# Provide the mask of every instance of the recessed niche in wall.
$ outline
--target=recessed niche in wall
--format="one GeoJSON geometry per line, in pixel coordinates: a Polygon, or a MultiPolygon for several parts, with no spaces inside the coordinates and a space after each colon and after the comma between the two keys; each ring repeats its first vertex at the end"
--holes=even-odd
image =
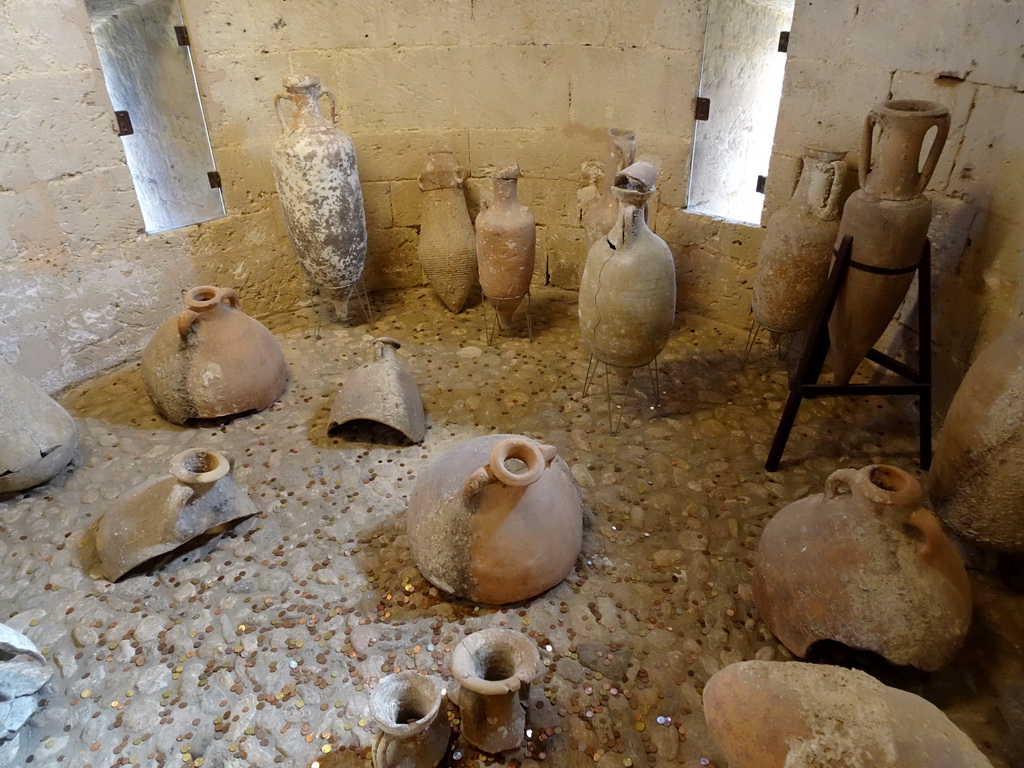
{"type": "Polygon", "coordinates": [[[767,173],[781,95],[789,30],[793,17],[794,0],[710,0],[709,4],[687,208],[697,212],[759,225],[764,200],[763,179],[767,173]]]}
{"type": "Polygon", "coordinates": [[[177,0],[85,0],[104,76],[148,234],[225,216],[225,209],[191,59],[188,35],[177,0]]]}

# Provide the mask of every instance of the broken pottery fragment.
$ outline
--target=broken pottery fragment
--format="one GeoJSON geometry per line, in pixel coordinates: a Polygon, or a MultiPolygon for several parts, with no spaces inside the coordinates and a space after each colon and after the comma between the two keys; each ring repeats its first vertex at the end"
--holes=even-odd
{"type": "Polygon", "coordinates": [[[75,422],[65,409],[41,390],[38,386],[0,359],[0,494],[23,490],[46,482],[71,462],[78,447],[78,436],[75,422]]]}
{"type": "Polygon", "coordinates": [[[534,641],[520,632],[501,628],[487,628],[469,635],[454,648],[451,660],[451,670],[456,683],[449,692],[449,696],[460,709],[461,734],[474,746],[488,754],[518,748],[522,744],[526,723],[526,707],[530,686],[542,670],[539,652],[534,641]]]}
{"type": "Polygon", "coordinates": [[[200,285],[189,290],[183,299],[187,308],[161,325],[142,353],[142,375],[148,393],[160,413],[173,423],[181,424],[192,418],[214,418],[267,408],[281,395],[287,383],[288,371],[281,349],[270,331],[240,310],[235,289],[200,285]]]}
{"type": "Polygon", "coordinates": [[[504,604],[528,599],[558,584],[573,567],[582,543],[582,503],[578,486],[564,461],[557,457],[555,448],[518,435],[490,435],[467,441],[441,455],[418,478],[409,501],[407,528],[412,554],[422,574],[437,587],[464,598],[490,604],[504,604]]]}
{"type": "Polygon", "coordinates": [[[710,678],[703,692],[704,712],[710,734],[726,756],[730,768],[958,768],[991,768],[991,764],[967,736],[938,709],[922,697],[884,685],[864,672],[832,666],[792,662],[746,661],[728,665],[710,678]]]}
{"type": "Polygon", "coordinates": [[[373,768],[433,768],[439,764],[447,749],[451,730],[446,714],[442,709],[443,691],[439,679],[409,670],[390,675],[381,680],[370,696],[370,712],[380,727],[372,749],[373,768]]]}
{"type": "Polygon", "coordinates": [[[170,474],[145,483],[119,505],[104,515],[97,526],[96,543],[103,575],[110,581],[115,581],[132,569],[152,558],[171,551],[217,526],[256,514],[257,510],[245,492],[236,485],[230,474],[231,466],[227,457],[217,451],[193,448],[179,453],[170,462],[170,474]]]}
{"type": "Polygon", "coordinates": [[[407,442],[418,443],[422,441],[426,430],[423,403],[416,382],[397,359],[395,352],[401,345],[396,339],[381,337],[373,340],[375,358],[349,374],[335,400],[330,414],[329,433],[347,435],[360,425],[369,422],[397,431],[407,442]]]}
{"type": "Polygon", "coordinates": [[[4,758],[12,759],[18,748],[18,731],[22,728],[39,706],[37,693],[52,675],[52,670],[36,646],[25,635],[0,623],[0,766],[13,765],[4,758]]]}
{"type": "Polygon", "coordinates": [[[423,193],[418,253],[420,263],[428,282],[448,309],[455,313],[460,312],[474,287],[478,284],[478,271],[475,232],[468,211],[463,186],[470,172],[457,162],[451,149],[428,153],[428,160],[419,178],[419,187],[423,193]]]}
{"type": "Polygon", "coordinates": [[[776,514],[763,531],[754,561],[753,594],[759,613],[773,633],[800,658],[819,640],[830,640],[879,654],[892,663],[933,671],[946,665],[963,643],[972,614],[971,588],[962,560],[932,513],[920,506],[922,493],[918,480],[894,466],[872,465],[859,470],[839,469],[828,478],[824,492],[792,503],[776,514]]]}

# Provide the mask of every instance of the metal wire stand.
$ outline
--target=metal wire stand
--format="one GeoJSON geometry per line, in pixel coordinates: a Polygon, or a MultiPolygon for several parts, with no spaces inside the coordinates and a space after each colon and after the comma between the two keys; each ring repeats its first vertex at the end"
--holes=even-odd
{"type": "MultiPolygon", "coordinates": [[[[592,353],[588,361],[588,366],[582,393],[583,398],[587,396],[589,388],[597,374],[598,367],[603,364],[610,435],[617,435],[630,390],[636,368],[630,368],[623,397],[618,416],[613,425],[612,412],[612,403],[609,368],[616,367],[600,361],[592,353]]],[[[660,376],[657,357],[645,366],[649,374],[654,394],[654,407],[660,406],[660,376]]]]}
{"type": "Polygon", "coordinates": [[[488,346],[493,346],[495,339],[503,328],[500,321],[499,307],[502,302],[522,302],[525,298],[528,336],[531,343],[533,339],[531,294],[528,290],[523,296],[508,298],[492,298],[484,295],[484,301],[490,306],[489,310],[485,308],[484,317],[485,332],[488,346]]]}

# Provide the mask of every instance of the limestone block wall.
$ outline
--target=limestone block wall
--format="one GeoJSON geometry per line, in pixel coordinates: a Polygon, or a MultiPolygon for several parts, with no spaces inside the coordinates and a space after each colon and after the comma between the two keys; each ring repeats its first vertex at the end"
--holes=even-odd
{"type": "MultiPolygon", "coordinates": [[[[369,229],[368,285],[371,289],[412,286],[424,281],[416,258],[420,197],[417,178],[428,150],[448,145],[474,176],[467,186],[472,215],[490,194],[490,171],[516,160],[526,177],[520,182],[520,198],[534,210],[538,225],[537,281],[575,289],[584,259],[578,201],[582,162],[604,158],[604,134],[609,125],[637,130],[641,152],[657,154],[663,160],[662,201],[683,208],[692,132],[692,101],[698,85],[706,0],[568,4],[551,0],[532,0],[514,4],[489,0],[411,0],[370,4],[348,0],[283,3],[276,0],[186,0],[184,6],[198,44],[199,76],[232,216],[207,226],[209,247],[230,250],[230,233],[256,215],[281,224],[269,168],[270,148],[279,131],[270,106],[284,73],[315,72],[338,99],[338,124],[353,137],[358,155],[369,229]],[[252,205],[234,208],[238,195],[252,205]]],[[[243,253],[229,259],[212,254],[214,263],[241,262],[243,253]]]]}
{"type": "Polygon", "coordinates": [[[85,9],[80,0],[6,0],[0,4],[0,165],[0,356],[51,390],[104,368],[136,351],[158,317],[167,315],[178,300],[180,286],[191,282],[182,234],[143,238],[141,217],[118,137],[113,134],[109,104],[92,44],[85,9]]]}
{"type": "MultiPolygon", "coordinates": [[[[944,6],[899,0],[874,0],[868,3],[825,3],[797,0],[785,84],[767,190],[765,218],[792,193],[801,148],[811,141],[849,150],[851,169],[856,169],[862,122],[872,104],[890,98],[919,98],[942,102],[951,110],[952,126],[947,144],[927,192],[933,202],[933,326],[936,402],[941,410],[949,401],[970,361],[1021,309],[1019,287],[1024,247],[1024,138],[1019,123],[1024,111],[1024,5],[1002,0],[972,0],[944,6]]],[[[916,346],[914,288],[885,340],[893,350],[916,346]]]]}
{"type": "MultiPolygon", "coordinates": [[[[223,220],[146,237],[111,115],[81,0],[8,0],[0,5],[0,125],[5,151],[0,170],[0,355],[52,391],[136,354],[159,322],[177,309],[181,289],[203,281],[235,286],[248,312],[268,322],[308,301],[308,292],[288,243],[270,169],[270,149],[279,130],[271,105],[284,74],[315,71],[339,99],[339,124],[356,140],[371,238],[367,278],[371,288],[404,287],[423,282],[416,258],[419,218],[417,176],[427,150],[448,144],[475,175],[468,190],[473,210],[489,192],[489,169],[516,160],[525,172],[520,194],[538,218],[538,281],[573,288],[583,260],[579,206],[582,163],[602,159],[607,126],[636,129],[640,152],[659,155],[663,169],[651,222],[676,253],[680,308],[739,325],[747,321],[751,278],[763,230],[688,213],[686,192],[693,132],[692,103],[697,94],[707,0],[600,0],[575,4],[552,0],[385,0],[369,3],[352,0],[182,0],[228,211],[223,220]]],[[[950,234],[936,240],[941,275],[936,285],[938,342],[953,374],[969,360],[977,340],[991,336],[1014,306],[1021,233],[1021,147],[1011,116],[1020,115],[1019,3],[973,0],[940,11],[922,0],[827,5],[799,0],[795,14],[792,46],[768,189],[769,212],[790,194],[801,145],[822,140],[854,149],[865,110],[888,95],[933,97],[953,107],[954,131],[933,185],[937,226],[950,234]]]]}

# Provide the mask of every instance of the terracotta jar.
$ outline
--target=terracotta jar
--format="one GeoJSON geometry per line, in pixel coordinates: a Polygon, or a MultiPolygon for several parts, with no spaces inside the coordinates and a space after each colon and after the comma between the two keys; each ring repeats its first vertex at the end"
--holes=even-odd
{"type": "Polygon", "coordinates": [[[408,503],[407,530],[413,556],[421,572],[432,583],[447,592],[481,603],[502,604],[526,600],[558,584],[574,566],[582,543],[582,504],[579,490],[566,463],[556,456],[556,448],[516,435],[490,435],[469,440],[442,454],[418,478],[408,503]]]}
{"type": "Polygon", "coordinates": [[[517,199],[517,181],[522,175],[516,164],[496,172],[493,182],[493,200],[478,216],[476,222],[477,251],[480,283],[485,297],[496,309],[500,328],[508,327],[514,314],[529,290],[535,264],[536,232],[534,215],[517,199]]]}
{"type": "Polygon", "coordinates": [[[711,677],[703,692],[704,712],[710,734],[723,753],[730,768],[794,768],[798,766],[845,768],[993,768],[971,740],[931,703],[912,693],[886,686],[864,672],[832,666],[794,662],[743,661],[726,666],[711,677]]]}
{"type": "Polygon", "coordinates": [[[458,164],[451,150],[430,153],[419,179],[419,187],[423,191],[418,252],[420,263],[431,286],[449,310],[456,313],[460,312],[478,281],[476,238],[464,195],[463,184],[469,176],[468,170],[458,164]]]}
{"type": "Polygon", "coordinates": [[[426,428],[423,404],[416,382],[396,357],[396,350],[402,345],[396,340],[385,336],[373,340],[374,358],[348,375],[332,407],[328,429],[329,433],[346,435],[355,434],[368,423],[385,426],[388,430],[378,430],[377,435],[385,441],[390,437],[400,436],[400,441],[419,443],[424,439],[426,428]],[[399,435],[385,434],[389,429],[399,435]]]}
{"type": "Polygon", "coordinates": [[[607,153],[604,171],[603,194],[584,211],[583,218],[584,229],[583,256],[586,259],[593,244],[599,240],[603,239],[616,223],[619,215],[619,203],[613,191],[616,178],[621,171],[634,163],[636,151],[636,134],[633,130],[612,128],[608,130],[607,145],[607,153]]]}
{"type": "Polygon", "coordinates": [[[964,642],[972,614],[971,587],[961,559],[932,513],[920,506],[922,493],[919,483],[907,473],[889,465],[872,465],[859,470],[839,469],[826,480],[825,491],[790,504],[774,516],[763,531],[754,561],[753,594],[758,610],[771,631],[797,656],[804,657],[813,643],[826,639],[879,654],[892,663],[933,671],[947,665],[964,642]]]}
{"type": "Polygon", "coordinates": [[[132,569],[153,558],[171,551],[215,527],[258,512],[246,493],[236,485],[230,474],[231,465],[227,457],[217,451],[205,449],[188,449],[175,456],[170,463],[170,474],[145,483],[101,518],[96,531],[96,543],[102,573],[109,581],[115,581],[132,569]]]}
{"type": "Polygon", "coordinates": [[[187,308],[161,325],[142,353],[142,375],[148,393],[158,411],[170,421],[181,424],[191,418],[213,418],[267,408],[281,395],[287,383],[288,373],[283,354],[274,336],[261,324],[240,310],[235,289],[209,286],[198,286],[189,290],[183,299],[187,308]]]}
{"type": "Polygon", "coordinates": [[[648,228],[643,210],[647,198],[653,193],[656,170],[651,164],[641,161],[626,168],[616,178],[614,192],[619,202],[618,219],[606,236],[595,242],[589,253],[580,287],[579,312],[581,335],[584,343],[594,357],[609,365],[625,368],[636,368],[650,363],[662,351],[670,336],[675,317],[676,293],[674,259],[666,243],[648,228]]]}
{"type": "Polygon", "coordinates": [[[791,200],[772,215],[768,222],[765,237],[759,250],[752,302],[753,315],[757,323],[776,334],[800,331],[810,325],[825,289],[838,228],[839,200],[846,172],[845,152],[815,147],[807,147],[803,156],[799,181],[791,200]]]}
{"type": "Polygon", "coordinates": [[[370,712],[380,728],[372,749],[372,763],[375,768],[433,768],[438,765],[446,752],[451,732],[447,717],[442,707],[443,699],[442,687],[438,679],[409,670],[390,675],[381,680],[370,696],[370,712]]]}
{"type": "Polygon", "coordinates": [[[1024,553],[1024,518],[1021,501],[1024,497],[1024,411],[1021,406],[1024,395],[1024,314],[1011,322],[1002,335],[981,353],[970,367],[950,405],[936,449],[929,477],[930,498],[939,517],[956,535],[977,546],[1005,553],[1024,553]]]}
{"type": "Polygon", "coordinates": [[[47,395],[34,383],[0,358],[0,495],[30,488],[48,481],[69,464],[74,457],[79,445],[77,428],[74,420],[63,407],[47,395]]]}
{"type": "Polygon", "coordinates": [[[522,746],[526,724],[526,703],[529,697],[530,686],[542,670],[537,644],[524,634],[510,629],[488,628],[470,634],[454,648],[451,660],[451,670],[455,683],[448,695],[460,710],[461,732],[468,742],[482,751],[492,754],[522,746]]]}
{"type": "Polygon", "coordinates": [[[314,74],[284,77],[286,92],[275,96],[275,107],[284,133],[274,142],[272,163],[279,196],[293,249],[308,278],[322,296],[332,301],[337,317],[347,319],[350,293],[362,277],[367,247],[367,235],[363,200],[354,145],[350,137],[334,126],[336,106],[333,93],[321,90],[319,77],[314,74]],[[330,122],[323,119],[318,104],[322,96],[327,96],[331,106],[330,122]],[[286,121],[280,107],[283,100],[291,101],[295,107],[290,123],[286,121]]]}
{"type": "Polygon", "coordinates": [[[829,323],[833,369],[836,383],[845,383],[881,336],[904,299],[922,254],[931,218],[931,203],[922,193],[934,171],[948,134],[950,117],[948,109],[935,101],[893,100],[875,106],[867,116],[862,137],[859,175],[861,187],[846,203],[838,232],[837,246],[847,234],[853,237],[852,261],[876,270],[850,269],[829,323]],[[922,147],[927,133],[933,127],[936,131],[926,160],[919,166],[922,147]],[[878,126],[878,150],[874,154],[872,144],[878,126]]]}

